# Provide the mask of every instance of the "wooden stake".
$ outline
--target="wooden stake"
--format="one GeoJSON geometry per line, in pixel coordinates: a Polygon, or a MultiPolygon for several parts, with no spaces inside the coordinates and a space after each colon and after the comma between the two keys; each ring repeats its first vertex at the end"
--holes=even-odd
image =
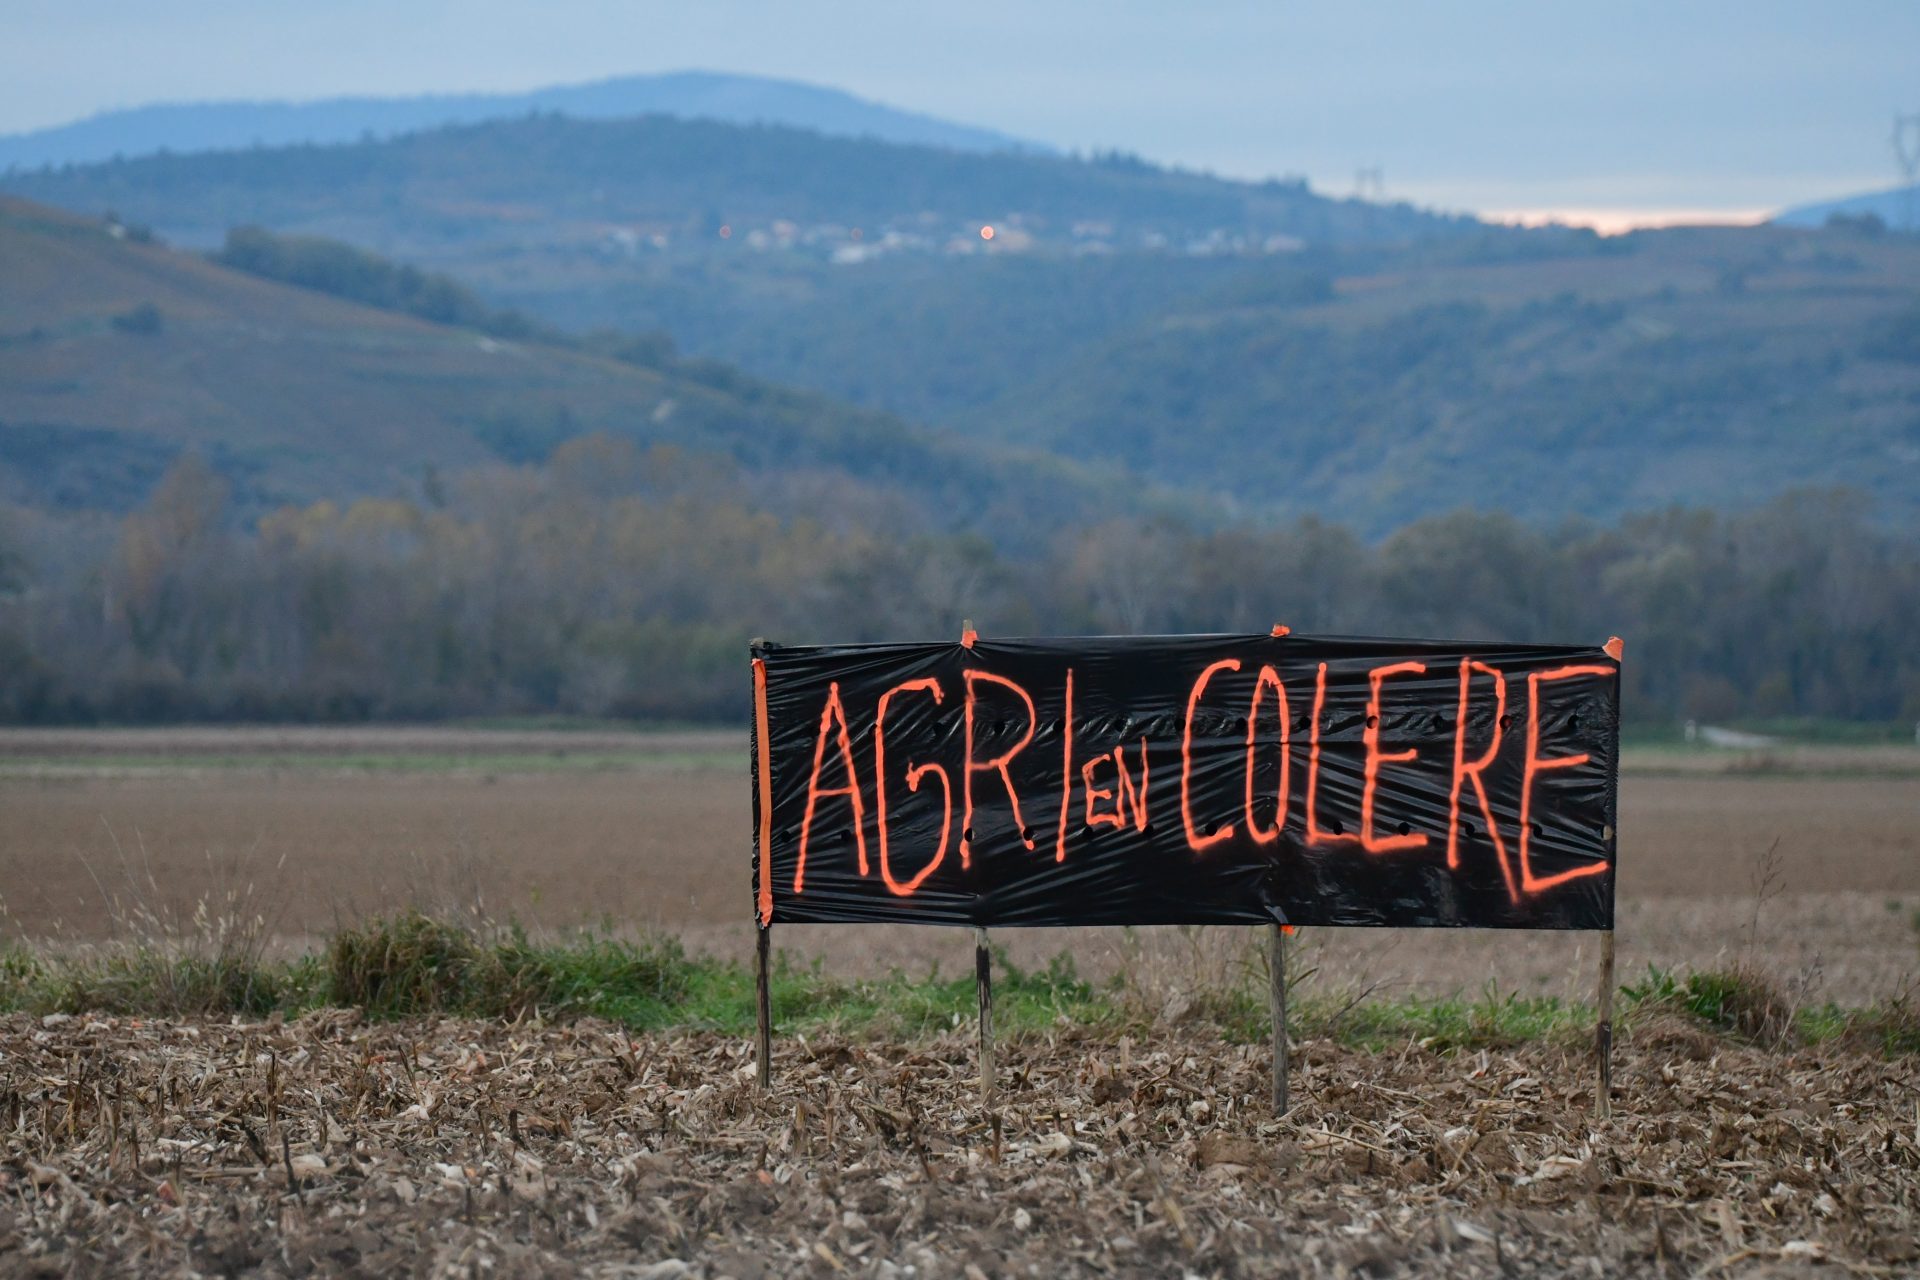
{"type": "Polygon", "coordinates": [[[975,927],[976,956],[975,960],[979,1021],[979,1054],[981,1094],[983,1105],[992,1105],[994,1074],[993,1009],[991,979],[991,960],[986,927],[975,927]]]}
{"type": "Polygon", "coordinates": [[[1289,1108],[1289,1057],[1287,1001],[1285,959],[1285,932],[1280,924],[1270,924],[1270,995],[1273,1033],[1272,1098],[1275,1115],[1285,1115],[1289,1108]]]}
{"type": "Polygon", "coordinates": [[[757,1036],[756,1055],[758,1088],[764,1093],[771,1090],[771,1045],[772,1023],[769,964],[771,925],[757,928],[755,968],[757,1012],[757,1036]]]}
{"type": "Polygon", "coordinates": [[[1609,928],[1602,936],[1597,1004],[1596,1048],[1598,1084],[1594,1111],[1601,1120],[1611,1116],[1611,1060],[1615,957],[1615,932],[1609,928]]]}

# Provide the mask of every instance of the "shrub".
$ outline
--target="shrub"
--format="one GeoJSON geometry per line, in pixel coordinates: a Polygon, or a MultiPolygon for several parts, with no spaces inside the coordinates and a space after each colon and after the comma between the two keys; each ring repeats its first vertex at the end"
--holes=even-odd
{"type": "Polygon", "coordinates": [[[1697,972],[1688,976],[1681,996],[1686,1008],[1701,1019],[1724,1030],[1729,1030],[1756,1041],[1778,1044],[1793,1031],[1793,1011],[1787,1000],[1772,983],[1751,967],[1742,964],[1732,969],[1697,972]]]}
{"type": "Polygon", "coordinates": [[[466,1005],[472,992],[478,949],[470,932],[414,910],[389,920],[374,919],[361,928],[342,930],[328,946],[327,964],[332,1000],[361,1008],[372,1016],[399,1016],[456,1009],[466,1005]]]}
{"type": "Polygon", "coordinates": [[[124,333],[146,336],[156,335],[163,330],[163,318],[160,309],[152,302],[142,302],[122,313],[114,315],[109,322],[115,330],[124,333]]]}

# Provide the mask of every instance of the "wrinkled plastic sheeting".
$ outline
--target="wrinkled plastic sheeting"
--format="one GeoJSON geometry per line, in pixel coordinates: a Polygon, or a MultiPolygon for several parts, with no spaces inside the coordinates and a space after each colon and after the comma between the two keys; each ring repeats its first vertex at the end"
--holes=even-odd
{"type": "Polygon", "coordinates": [[[1619,664],[1604,648],[1335,637],[1218,635],[754,648],[754,904],[760,922],[893,922],[994,926],[1191,923],[1600,929],[1612,927],[1619,726],[1619,664]]]}

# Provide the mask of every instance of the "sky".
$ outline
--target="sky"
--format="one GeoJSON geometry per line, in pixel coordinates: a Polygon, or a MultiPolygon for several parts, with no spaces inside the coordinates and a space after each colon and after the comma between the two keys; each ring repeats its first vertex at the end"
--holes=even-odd
{"type": "Polygon", "coordinates": [[[696,69],[772,75],[842,88],[880,101],[1069,148],[1126,149],[1154,160],[1244,177],[1303,175],[1330,194],[1354,193],[1359,169],[1379,169],[1385,196],[1520,220],[1556,216],[1605,226],[1692,219],[1749,219],[1783,206],[1896,185],[1890,130],[1895,112],[1920,112],[1920,5],[1910,0],[1679,0],[1590,3],[1400,0],[1340,3],[1170,3],[1135,0],[857,0],[812,6],[761,0],[679,0],[666,4],[577,0],[0,0],[0,134],[63,123],[100,110],[165,101],[524,89],[630,73],[696,69]]]}

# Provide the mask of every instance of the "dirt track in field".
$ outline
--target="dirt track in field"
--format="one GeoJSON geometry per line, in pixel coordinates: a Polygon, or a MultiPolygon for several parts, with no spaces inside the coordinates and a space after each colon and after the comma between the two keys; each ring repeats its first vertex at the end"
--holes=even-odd
{"type": "MultiPolygon", "coordinates": [[[[186,924],[203,898],[217,911],[263,916],[283,946],[307,945],[338,923],[411,904],[539,925],[674,930],[696,947],[744,955],[750,943],[747,780],[737,734],[415,730],[411,729],[0,733],[0,892],[7,936],[92,941],[140,926],[142,912],[186,924]]],[[[1622,782],[1621,974],[1628,979],[1648,964],[1702,966],[1749,954],[1806,998],[1864,1001],[1899,993],[1920,973],[1920,776],[1775,776],[1740,772],[1628,773],[1622,782]],[[1774,877],[1761,883],[1770,848],[1774,877]]],[[[1326,978],[1394,991],[1502,988],[1586,996],[1591,940],[1557,935],[1309,930],[1302,941],[1326,978]]],[[[1236,948],[1155,930],[1145,957],[1117,931],[1004,931],[997,937],[1025,963],[1070,950],[1089,974],[1147,963],[1203,981],[1209,968],[1235,963],[1236,948]]],[[[853,974],[895,964],[959,971],[971,960],[968,941],[947,929],[782,930],[781,947],[853,974]]]]}
{"type": "Polygon", "coordinates": [[[1361,1053],[1316,1040],[1297,1045],[1293,1110],[1273,1116],[1265,1051],[1170,1028],[1141,1043],[1062,1032],[1003,1047],[1000,1095],[983,1107],[964,1037],[899,1046],[833,1039],[781,1043],[773,1094],[759,1094],[744,1044],[701,1036],[631,1038],[601,1023],[549,1027],[449,1022],[368,1026],[337,1010],[282,1026],[0,1019],[0,1269],[10,1274],[527,1275],[877,1277],[1123,1275],[1488,1277],[1735,1274],[1908,1273],[1920,1262],[1920,1149],[1912,1126],[1917,1064],[1838,1048],[1777,1054],[1712,1040],[1681,1024],[1647,1023],[1619,1050],[1613,1118],[1594,1119],[1589,1056],[1543,1045],[1489,1054],[1361,1053]]]}

